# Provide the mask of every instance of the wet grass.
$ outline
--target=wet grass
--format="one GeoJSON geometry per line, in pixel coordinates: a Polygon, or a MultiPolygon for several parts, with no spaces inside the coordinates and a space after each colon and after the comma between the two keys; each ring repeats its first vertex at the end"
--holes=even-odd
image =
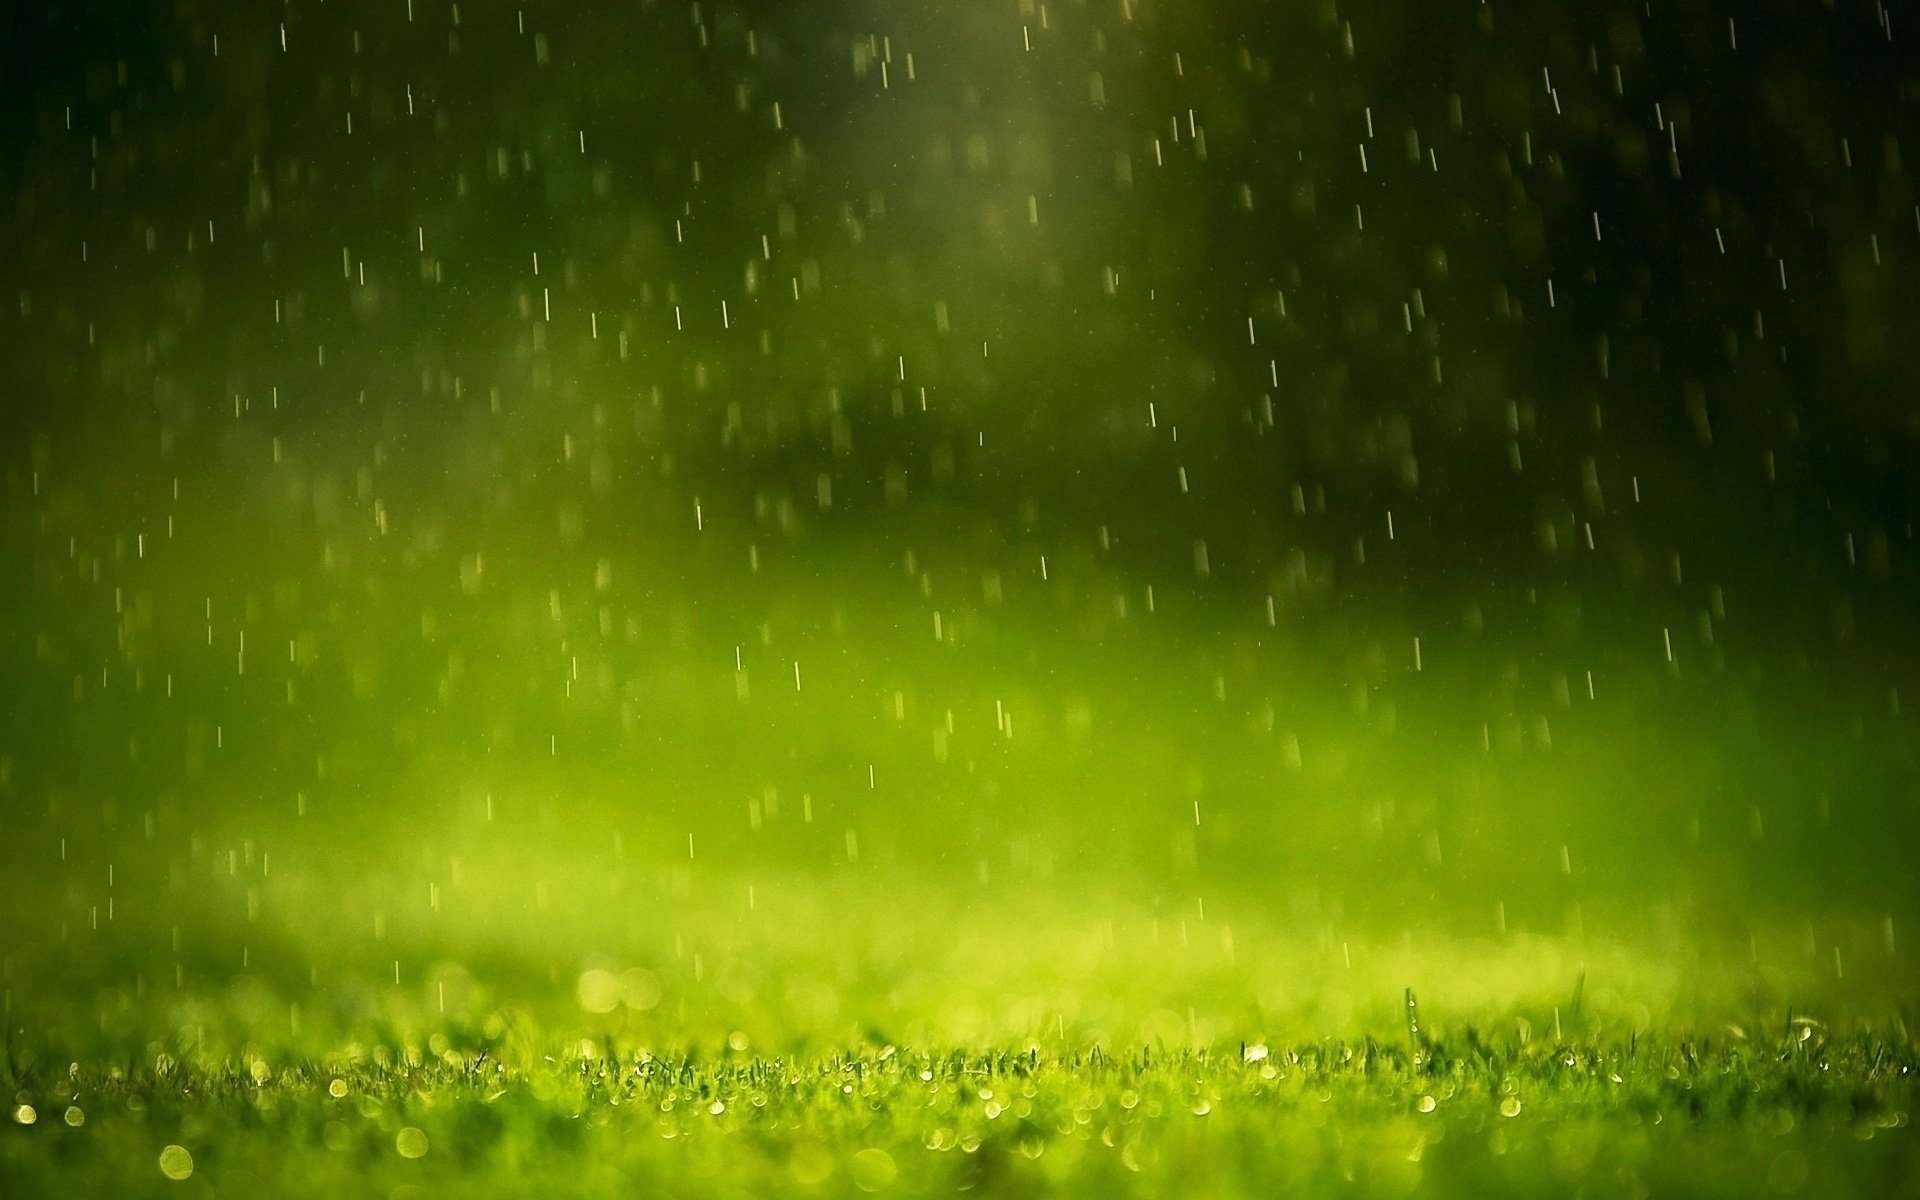
{"type": "Polygon", "coordinates": [[[419,1040],[374,1040],[316,1054],[290,1041],[223,1058],[161,1052],[114,1063],[7,1064],[8,1119],[0,1135],[0,1189],[9,1195],[731,1195],[1258,1196],[1285,1194],[1426,1195],[1912,1195],[1920,1184],[1920,1162],[1910,1124],[1920,1050],[1902,1023],[1841,1031],[1796,1018],[1765,1034],[1529,1036],[1526,1027],[1410,1033],[1395,1044],[1372,1038],[1210,1049],[1051,1052],[873,1045],[772,1056],[724,1045],[707,1052],[660,1055],[591,1039],[543,1048],[531,1029],[497,1035],[454,1023],[419,1040]]]}
{"type": "Polygon", "coordinates": [[[1920,1059],[1914,971],[1873,910],[1754,915],[1719,930],[1696,909],[1589,904],[1576,928],[1518,903],[1498,915],[1432,906],[1369,916],[1328,896],[1277,899],[1274,888],[1130,894],[1086,880],[968,887],[909,876],[569,871],[532,851],[480,864],[436,906],[356,865],[325,872],[283,854],[268,875],[117,876],[114,908],[95,925],[88,896],[72,892],[63,922],[45,919],[27,882],[0,883],[0,978],[8,1013],[0,1070],[0,1196],[911,1196],[1893,1196],[1917,1194],[1920,1158],[1910,1125],[1920,1059]]]}

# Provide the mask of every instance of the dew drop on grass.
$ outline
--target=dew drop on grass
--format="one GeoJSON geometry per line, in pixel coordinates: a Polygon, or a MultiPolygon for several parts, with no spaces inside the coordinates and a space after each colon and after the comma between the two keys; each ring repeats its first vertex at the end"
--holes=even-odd
{"type": "Polygon", "coordinates": [[[344,1078],[334,1078],[328,1085],[327,1091],[330,1096],[336,1099],[344,1098],[348,1094],[349,1086],[344,1078]]]}
{"type": "Polygon", "coordinates": [[[85,1124],[85,1112],[79,1106],[69,1106],[63,1114],[63,1118],[68,1127],[79,1128],[85,1124]]]}
{"type": "Polygon", "coordinates": [[[418,1128],[409,1126],[401,1129],[395,1137],[395,1149],[404,1159],[419,1159],[425,1157],[429,1149],[429,1142],[426,1134],[418,1128]]]}
{"type": "Polygon", "coordinates": [[[37,1122],[37,1112],[31,1104],[20,1103],[13,1109],[12,1116],[17,1123],[23,1126],[31,1126],[37,1122]]]}
{"type": "Polygon", "coordinates": [[[158,1163],[161,1173],[169,1179],[176,1181],[184,1181],[193,1175],[194,1165],[192,1155],[185,1147],[175,1144],[170,1144],[163,1148],[158,1157],[158,1163]]]}
{"type": "Polygon", "coordinates": [[[1501,1101],[1499,1108],[1501,1115],[1508,1118],[1517,1117],[1522,1109],[1522,1103],[1517,1097],[1509,1096],[1501,1101]]]}

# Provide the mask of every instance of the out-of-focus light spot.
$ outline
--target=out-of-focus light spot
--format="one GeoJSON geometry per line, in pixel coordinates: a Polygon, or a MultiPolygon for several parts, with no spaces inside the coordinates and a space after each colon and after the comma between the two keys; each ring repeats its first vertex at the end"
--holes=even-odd
{"type": "Polygon", "coordinates": [[[158,1163],[161,1173],[170,1180],[183,1181],[191,1177],[194,1169],[193,1157],[185,1147],[175,1144],[170,1144],[163,1148],[158,1157],[158,1163]]]}

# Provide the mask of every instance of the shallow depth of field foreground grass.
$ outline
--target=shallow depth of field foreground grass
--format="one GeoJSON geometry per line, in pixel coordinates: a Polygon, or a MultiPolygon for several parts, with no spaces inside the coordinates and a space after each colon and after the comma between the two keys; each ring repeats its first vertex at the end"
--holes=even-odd
{"type": "MultiPolygon", "coordinates": [[[[15,936],[10,957],[0,1195],[142,1195],[1068,1196],[1915,1195],[1920,1161],[1910,1124],[1919,1062],[1904,964],[1863,923],[1751,930],[1716,944],[1690,923],[1590,918],[1581,930],[1449,932],[1446,920],[1374,935],[1354,918],[1273,912],[1226,891],[1155,905],[1034,885],[957,898],[904,880],[778,881],[763,876],[753,909],[721,900],[746,889],[733,880],[635,885],[618,906],[587,904],[559,877],[548,910],[501,904],[448,929],[395,922],[374,946],[343,934],[361,918],[351,889],[289,923],[252,922],[245,948],[206,932],[162,965],[171,931],[143,926],[138,909],[55,947],[15,936]]],[[[284,899],[314,884],[277,875],[284,899]]]]}
{"type": "Polygon", "coordinates": [[[662,1057],[587,1041],[545,1056],[457,1026],[406,1045],[359,1045],[310,1059],[267,1047],[230,1059],[157,1055],[150,1061],[10,1071],[12,1126],[0,1142],[0,1177],[10,1194],[469,1195],[583,1194],[684,1196],[893,1194],[1068,1195],[1660,1195],[1691,1194],[1913,1195],[1920,1170],[1910,1126],[1916,1049],[1894,1028],[1829,1031],[1799,1020],[1765,1033],[1561,1039],[1463,1027],[1434,1038],[1247,1045],[1230,1051],[1041,1052],[881,1046],[773,1057],[744,1051],[662,1057]]]}

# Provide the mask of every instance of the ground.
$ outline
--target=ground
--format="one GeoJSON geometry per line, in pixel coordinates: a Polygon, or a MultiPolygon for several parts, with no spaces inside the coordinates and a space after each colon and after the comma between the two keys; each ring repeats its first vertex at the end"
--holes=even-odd
{"type": "Polygon", "coordinates": [[[535,910],[468,933],[466,962],[406,927],[388,928],[381,973],[332,931],[353,904],[260,939],[245,971],[219,979],[203,958],[168,978],[81,989],[80,975],[112,976],[154,930],[98,935],[90,956],[31,952],[14,960],[0,1185],[6,1195],[738,1196],[891,1195],[1080,1196],[1914,1195],[1920,1160],[1910,1125],[1919,1057],[1897,970],[1863,962],[1842,980],[1817,956],[1756,938],[1721,950],[1681,933],[1446,936],[1437,927],[1348,937],[1267,923],[1249,901],[1217,893],[1207,914],[1155,915],[1145,902],[1030,888],[940,901],[906,881],[763,882],[751,920],[720,910],[738,882],[674,883],[569,923],[535,910]],[[662,912],[674,892],[695,917],[650,932],[628,912],[662,912]],[[58,1005],[54,985],[92,1003],[58,1005]]]}

